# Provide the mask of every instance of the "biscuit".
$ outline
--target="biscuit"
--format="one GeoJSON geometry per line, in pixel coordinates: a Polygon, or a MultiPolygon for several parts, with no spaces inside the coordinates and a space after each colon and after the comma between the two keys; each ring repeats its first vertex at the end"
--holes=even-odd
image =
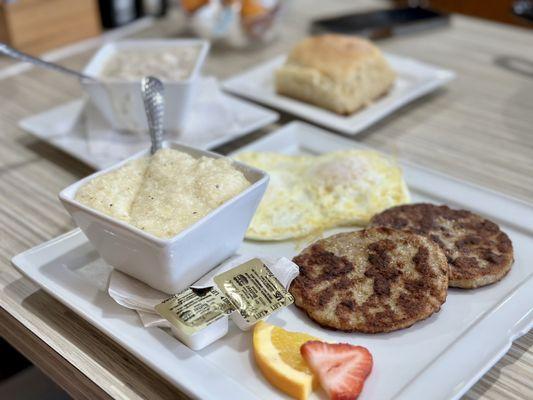
{"type": "Polygon", "coordinates": [[[289,55],[286,62],[275,74],[275,84],[277,93],[304,101],[332,111],[339,114],[350,114],[363,107],[384,94],[390,89],[395,79],[395,74],[379,49],[366,39],[350,36],[328,34],[307,38],[296,45],[289,55]]]}

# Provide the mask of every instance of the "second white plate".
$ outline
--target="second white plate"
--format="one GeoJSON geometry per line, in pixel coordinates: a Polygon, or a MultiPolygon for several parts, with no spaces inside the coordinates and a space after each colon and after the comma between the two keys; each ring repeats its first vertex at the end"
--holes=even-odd
{"type": "MultiPolygon", "coordinates": [[[[95,108],[82,98],[21,120],[19,126],[31,134],[98,170],[104,169],[136,153],[149,146],[149,136],[144,133],[123,133],[112,131],[95,108]]],[[[183,133],[178,136],[167,138],[206,150],[212,149],[216,147],[276,121],[280,116],[275,112],[229,95],[218,92],[216,101],[212,98],[198,99],[193,106],[183,133]]]]}
{"type": "Polygon", "coordinates": [[[230,92],[301,117],[307,120],[330,128],[349,135],[355,135],[413,100],[431,92],[455,78],[455,72],[407,58],[391,54],[385,54],[385,56],[397,74],[397,78],[393,88],[390,92],[367,107],[348,116],[344,116],[304,102],[277,94],[274,85],[274,71],[284,63],[286,56],[282,55],[223,82],[223,88],[230,92]]]}

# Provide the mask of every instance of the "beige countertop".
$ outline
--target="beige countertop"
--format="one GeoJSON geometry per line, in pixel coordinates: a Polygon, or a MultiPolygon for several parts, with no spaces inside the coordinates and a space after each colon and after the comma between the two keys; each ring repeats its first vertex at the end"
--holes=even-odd
{"type": "MultiPolygon", "coordinates": [[[[43,70],[31,69],[0,80],[0,257],[0,334],[67,390],[75,398],[168,399],[180,397],[177,390],[119,346],[19,274],[10,264],[10,259],[18,253],[72,229],[74,224],[57,200],[57,193],[66,186],[91,172],[90,168],[58,150],[32,137],[17,127],[17,120],[81,96],[81,89],[75,80],[43,70]]],[[[358,140],[423,165],[533,203],[533,31],[459,16],[454,16],[450,27],[379,41],[384,50],[412,57],[454,70],[458,77],[444,89],[418,100],[359,135],[358,140]]],[[[295,41],[307,34],[308,21],[312,18],[354,8],[353,1],[316,2],[309,8],[305,0],[294,0],[279,39],[265,48],[248,51],[228,51],[212,48],[206,67],[206,73],[224,78],[288,50],[295,41]]],[[[465,395],[465,399],[533,399],[533,332],[514,342],[508,353],[465,395]]],[[[159,21],[135,35],[144,37],[176,35],[179,23],[175,18],[159,21]]],[[[60,60],[65,65],[80,69],[95,50],[88,49],[60,60]]],[[[227,150],[259,136],[295,118],[284,114],[279,122],[221,149],[227,150]]],[[[377,4],[370,1],[360,1],[358,7],[377,4]]]]}

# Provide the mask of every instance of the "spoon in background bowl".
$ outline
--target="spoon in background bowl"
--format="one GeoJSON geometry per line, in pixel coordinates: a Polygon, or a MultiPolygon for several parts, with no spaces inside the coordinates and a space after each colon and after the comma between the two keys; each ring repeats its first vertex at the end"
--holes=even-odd
{"type": "MultiPolygon", "coordinates": [[[[141,80],[141,90],[144,106],[146,113],[151,143],[151,155],[161,148],[164,131],[164,87],[162,82],[158,79],[149,75],[141,80]]],[[[0,43],[0,53],[15,59],[33,64],[37,66],[74,76],[82,80],[90,82],[100,82],[93,77],[48,61],[35,57],[15,49],[4,43],[0,43]]]]}
{"type": "Polygon", "coordinates": [[[161,148],[164,131],[164,87],[162,82],[158,79],[151,76],[147,76],[142,79],[141,84],[141,91],[148,124],[148,128],[151,140],[151,153],[152,155],[161,148]]]}
{"type": "Polygon", "coordinates": [[[35,57],[28,54],[15,49],[11,47],[4,43],[0,43],[0,53],[17,60],[28,62],[34,65],[45,68],[71,75],[83,80],[91,81],[96,82],[97,80],[93,77],[84,74],[78,71],[70,69],[54,63],[46,61],[40,58],[35,57]]]}

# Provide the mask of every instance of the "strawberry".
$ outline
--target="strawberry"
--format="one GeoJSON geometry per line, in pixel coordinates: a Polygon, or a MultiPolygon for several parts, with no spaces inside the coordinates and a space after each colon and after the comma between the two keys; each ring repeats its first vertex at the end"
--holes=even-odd
{"type": "Polygon", "coordinates": [[[310,368],[317,376],[322,387],[327,393],[330,399],[335,400],[352,400],[357,398],[363,388],[364,382],[371,371],[373,363],[372,356],[366,348],[343,343],[337,344],[332,344],[319,341],[308,341],[301,346],[300,351],[302,356],[305,360],[310,368]]]}

